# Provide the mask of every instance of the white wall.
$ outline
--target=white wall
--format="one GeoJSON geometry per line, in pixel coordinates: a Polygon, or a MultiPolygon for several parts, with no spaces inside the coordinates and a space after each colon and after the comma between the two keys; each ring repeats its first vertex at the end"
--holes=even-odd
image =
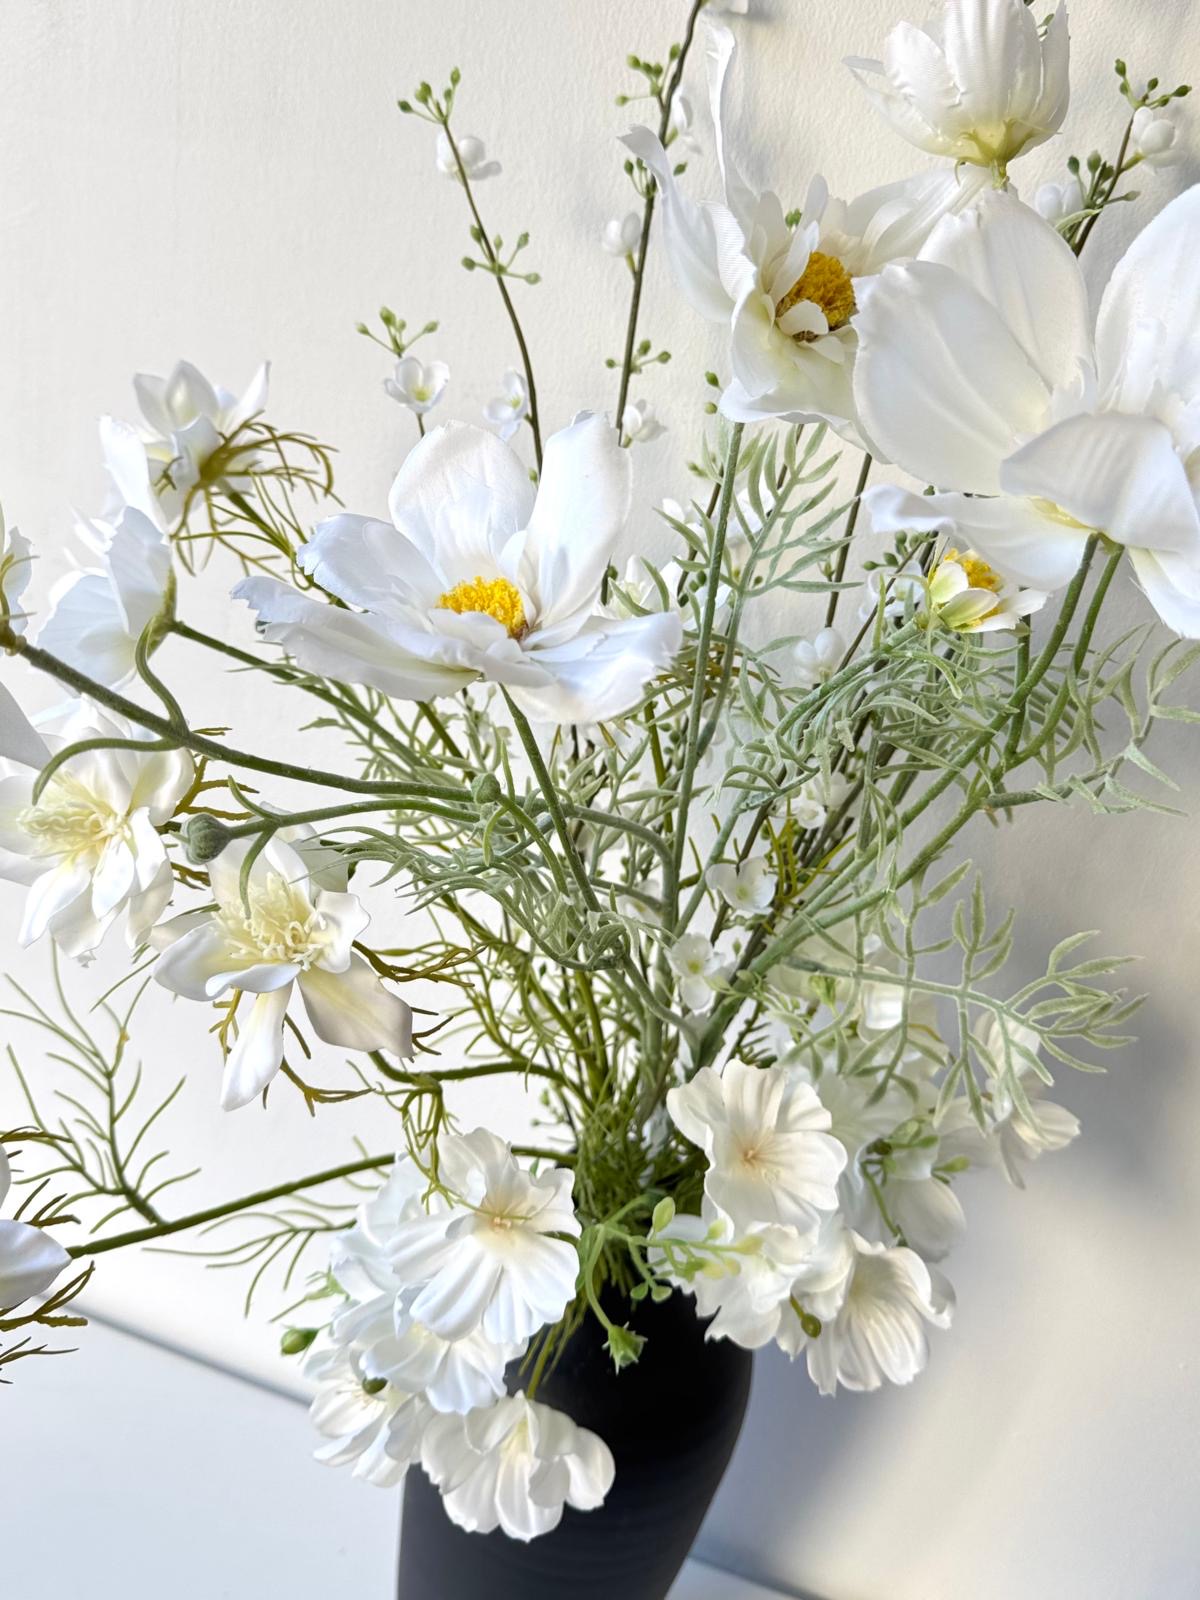
{"type": "MultiPolygon", "coordinates": [[[[267,354],[275,360],[272,415],[340,445],[340,489],[351,508],[376,510],[411,435],[410,420],[381,396],[382,357],[352,327],[385,299],[415,324],[437,315],[454,379],[444,414],[473,419],[513,354],[488,281],[455,266],[467,243],[460,194],[433,174],[431,131],[394,111],[396,95],[462,66],[461,127],[484,136],[506,173],[479,191],[490,226],[513,236],[527,226],[542,287],[521,289],[548,427],[616,397],[602,358],[619,351],[627,276],[595,243],[603,219],[630,203],[613,139],[630,117],[612,106],[627,49],[653,54],[678,28],[684,2],[527,0],[521,5],[309,0],[32,0],[5,7],[0,35],[0,494],[43,553],[39,589],[67,565],[71,505],[96,506],[102,489],[93,422],[101,411],[130,412],[129,376],[186,355],[233,387],[267,354]]],[[[970,1239],[952,1264],[961,1310],[924,1379],[910,1391],[822,1402],[784,1361],[763,1359],[747,1437],[706,1533],[707,1552],[730,1566],[828,1600],[1136,1600],[1186,1600],[1199,1590],[1195,1240],[1200,1200],[1193,1132],[1200,1118],[1194,998],[1200,863],[1191,821],[1146,816],[1095,822],[1062,810],[1021,814],[1019,827],[975,840],[997,894],[1019,902],[1030,971],[1062,933],[1095,926],[1104,947],[1146,955],[1135,981],[1149,993],[1140,1039],[1105,1078],[1071,1079],[1062,1094],[1084,1118],[1085,1138],[1019,1194],[969,1184],[970,1239]]],[[[825,8],[751,0],[737,145],[749,174],[798,201],[814,168],[847,194],[919,165],[864,109],[838,58],[871,51],[906,8],[897,0],[845,0],[825,8]]],[[[217,1065],[197,1013],[154,995],[138,1031],[139,1050],[157,1081],[192,1075],[171,1126],[175,1150],[206,1163],[187,1206],[343,1158],[353,1131],[387,1144],[378,1118],[335,1108],[312,1124],[292,1100],[225,1118],[216,1109],[217,1065]]],[[[1200,75],[1200,40],[1190,0],[1076,0],[1074,99],[1067,149],[1111,148],[1121,109],[1110,70],[1114,55],[1169,81],[1200,75]]],[[[267,1311],[239,1320],[240,1282],[164,1255],[105,1259],[92,1303],[138,1325],[277,1377],[267,1311]]],[[[688,493],[682,465],[695,439],[699,375],[719,350],[676,297],[661,259],[650,271],[643,330],[676,354],[645,386],[672,426],[669,438],[638,451],[640,547],[661,540],[647,509],[662,492],[688,493]]],[[[187,680],[205,721],[232,721],[241,741],[288,749],[278,711],[173,647],[166,666],[187,680]]],[[[1147,199],[1107,219],[1087,254],[1097,284],[1123,238],[1189,176],[1186,168],[1146,181],[1147,199]]],[[[218,580],[184,592],[185,616],[229,629],[218,580]]],[[[1200,779],[1194,736],[1164,749],[1190,796],[1200,779]]],[[[13,959],[10,971],[43,997],[50,989],[44,950],[13,959]]],[[[1028,192],[1066,156],[1061,144],[1020,164],[1028,192]]],[[[480,1115],[515,1123],[521,1109],[504,1098],[480,1102],[480,1115]]],[[[12,951],[16,896],[0,896],[3,950],[12,951]]],[[[13,1029],[25,1062],[50,1082],[25,1030],[13,1029]]],[[[8,1084],[0,1088],[0,1124],[19,1115],[8,1084]]]]}

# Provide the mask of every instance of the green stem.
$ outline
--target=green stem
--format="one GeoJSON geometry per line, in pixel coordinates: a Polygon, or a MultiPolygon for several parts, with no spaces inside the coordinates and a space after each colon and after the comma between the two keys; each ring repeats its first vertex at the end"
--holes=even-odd
{"type": "MultiPolygon", "coordinates": [[[[849,551],[861,509],[862,497],[873,462],[873,456],[868,452],[863,455],[862,463],[845,529],[843,541],[837,553],[833,582],[840,586],[844,576],[849,551]]],[[[834,587],[828,598],[824,627],[831,628],[834,624],[841,592],[840,588],[834,587]]]]}

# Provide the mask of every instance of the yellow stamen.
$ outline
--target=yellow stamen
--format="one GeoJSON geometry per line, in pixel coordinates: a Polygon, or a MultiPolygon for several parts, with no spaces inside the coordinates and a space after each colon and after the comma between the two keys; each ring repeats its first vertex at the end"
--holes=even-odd
{"type": "MultiPolygon", "coordinates": [[[[857,309],[852,280],[845,266],[835,257],[815,250],[810,256],[804,272],[776,306],[776,319],[780,319],[797,304],[805,301],[814,303],[823,311],[831,331],[844,326],[857,309]]],[[[811,339],[812,335],[803,333],[795,336],[802,340],[811,339]]]]}
{"type": "Polygon", "coordinates": [[[437,605],[439,609],[447,609],[457,614],[482,613],[492,617],[503,625],[511,638],[518,639],[526,632],[527,624],[523,604],[519,591],[509,580],[502,578],[486,579],[478,575],[474,579],[461,582],[440,596],[437,605]]]}
{"type": "Polygon", "coordinates": [[[995,571],[982,559],[970,552],[960,555],[955,549],[951,548],[944,553],[943,561],[952,562],[961,567],[971,588],[988,590],[997,594],[1003,586],[1003,581],[995,571]]]}

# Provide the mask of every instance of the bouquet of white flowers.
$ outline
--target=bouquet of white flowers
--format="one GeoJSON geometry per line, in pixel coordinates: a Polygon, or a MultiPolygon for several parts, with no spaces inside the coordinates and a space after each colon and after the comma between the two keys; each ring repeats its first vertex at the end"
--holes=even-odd
{"type": "Polygon", "coordinates": [[[606,1501],[622,1448],[545,1397],[572,1350],[602,1342],[619,1386],[655,1359],[655,1307],[687,1305],[700,1340],[782,1346],[825,1394],[913,1381],[955,1305],[940,1265],[963,1233],[962,1174],[991,1167],[1020,1187],[1026,1164],[1069,1144],[1079,1123],[1051,1094],[1054,1074],[1120,1042],[1134,1003],[1111,985],[1114,962],[1059,944],[1036,982],[1005,984],[1014,918],[992,913],[960,839],[980,817],[1008,826],[1042,803],[1125,811],[1162,777],[1146,750],[1158,720],[1190,718],[1171,693],[1198,651],[1148,624],[1113,643],[1101,623],[1125,563],[1171,634],[1200,638],[1200,187],[1164,207],[1116,266],[1093,318],[1077,258],[1133,168],[1169,157],[1175,91],[1117,76],[1127,120],[1115,159],[1074,159],[1026,204],[1008,174],[1023,152],[1056,136],[1069,104],[1066,6],[1042,23],[1021,0],[949,0],[937,22],[895,28],[878,59],[848,63],[875,108],[927,158],[917,175],[841,201],[813,174],[798,210],[742,178],[728,96],[737,51],[716,0],[695,0],[665,61],[628,60],[653,119],[623,139],[636,208],[602,228],[602,246],[629,267],[627,332],[606,415],[599,391],[575,417],[544,418],[517,301],[539,278],[482,218],[477,187],[501,169],[458,125],[459,73],[402,101],[469,213],[468,271],[493,277],[516,354],[482,426],[433,418],[454,401],[449,371],[390,309],[368,334],[395,363],[384,389],[416,422],[386,508],[351,515],[334,498],[330,447],[269,421],[266,367],[238,399],[188,365],[135,383],[141,421],[101,423],[111,503],[79,526],[89,563],[54,590],[27,632],[28,543],[3,532],[1,645],[74,697],[61,725],[34,724],[0,685],[0,873],[28,887],[21,934],[82,963],[122,928],[133,972],[181,997],[180,1026],[211,1030],[223,1107],[253,1116],[282,1093],[320,1104],[361,1094],[393,1116],[392,1148],[195,1212],[159,1209],[169,1182],[146,1140],[173,1090],[126,1064],[134,1011],[103,997],[116,1042],[94,1038],[57,978],[61,1012],[25,1005],[81,1078],[62,1117],[25,1071],[29,1122],[2,1135],[0,1192],[26,1196],[0,1231],[0,1363],[37,1353],[42,1331],[82,1321],[72,1303],[107,1251],[246,1220],[242,1260],[302,1285],[282,1345],[307,1361],[323,1458],[390,1486],[418,1462],[459,1528],[529,1540],[606,1501]],[[704,431],[688,487],[656,510],[635,503],[640,445],[662,430],[650,398],[669,357],[642,333],[648,251],[659,236],[680,295],[727,332],[724,369],[697,386],[704,431]],[[188,714],[188,651],[216,654],[348,755],[330,771],[282,734],[272,750],[241,749],[188,714]],[[226,563],[258,627],[253,650],[188,624],[187,582],[226,563]],[[704,56],[723,192],[698,198],[679,158],[698,138],[683,75],[704,56]],[[469,1117],[470,1080],[501,1074],[525,1087],[530,1115],[513,1144],[469,1117]],[[674,560],[615,562],[631,520],[670,528],[674,560]],[[309,1082],[310,1036],[347,1059],[336,1088],[309,1082]],[[368,917],[359,893],[390,885],[396,925],[368,917]]]}

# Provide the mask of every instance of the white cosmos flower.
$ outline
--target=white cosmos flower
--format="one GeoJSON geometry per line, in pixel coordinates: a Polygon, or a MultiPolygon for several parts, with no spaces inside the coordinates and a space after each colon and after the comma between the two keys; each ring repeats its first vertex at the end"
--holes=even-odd
{"type": "MultiPolygon", "coordinates": [[[[42,1229],[12,1219],[0,1219],[0,1314],[12,1311],[25,1300],[44,1293],[56,1278],[70,1263],[71,1258],[63,1247],[42,1229]]],[[[11,1184],[11,1167],[5,1149],[0,1144],[0,1207],[5,1203],[11,1184]]]]}
{"type": "MultiPolygon", "coordinates": [[[[210,460],[226,440],[240,433],[249,421],[264,410],[268,398],[269,363],[262,363],[240,397],[208,380],[193,364],[180,360],[166,378],[141,373],[134,377],[135,393],[145,425],[141,437],[155,495],[168,519],[179,513],[191,489],[207,476],[210,460]]],[[[234,472],[220,473],[215,481],[227,488],[245,488],[255,456],[249,445],[238,453],[234,472]]]]}
{"type": "MultiPolygon", "coordinates": [[[[469,181],[475,182],[499,175],[502,169],[499,161],[487,159],[484,142],[476,136],[466,135],[455,139],[464,171],[469,181]]],[[[438,172],[444,176],[455,181],[461,181],[458,167],[450,141],[444,130],[439,130],[436,142],[436,164],[438,172]]]]}
{"type": "Polygon", "coordinates": [[[942,626],[961,632],[984,632],[1016,628],[1023,618],[1042,608],[1049,597],[1044,592],[1033,589],[1020,589],[972,551],[961,552],[949,546],[938,558],[930,574],[927,589],[927,608],[942,626]]]}
{"type": "Polygon", "coordinates": [[[8,624],[14,634],[24,634],[27,620],[20,603],[31,573],[32,557],[30,544],[15,526],[8,527],[0,508],[0,620],[8,624]]]}
{"type": "Polygon", "coordinates": [[[886,489],[865,496],[877,529],[943,530],[1025,584],[1050,591],[1071,579],[1093,530],[1129,547],[1135,574],[1161,618],[1178,633],[1200,637],[1200,515],[1189,465],[1200,442],[1200,366],[1194,358],[1194,330],[1200,315],[1200,196],[1200,185],[1177,197],[1136,239],[1108,280],[1093,334],[1080,265],[1057,231],[1006,192],[991,192],[969,215],[944,219],[915,263],[887,268],[860,319],[861,350],[855,378],[859,404],[870,433],[900,467],[948,492],[889,503],[886,489]]]}
{"type": "Polygon", "coordinates": [[[541,1327],[557,1321],[574,1296],[579,1263],[575,1240],[582,1230],[572,1205],[573,1172],[558,1167],[534,1175],[519,1165],[509,1145],[482,1127],[469,1134],[444,1136],[439,1145],[438,1178],[450,1195],[450,1207],[407,1218],[393,1235],[388,1252],[397,1278],[416,1291],[408,1307],[411,1317],[448,1340],[460,1340],[479,1329],[495,1345],[515,1344],[527,1339],[541,1327]]]}
{"type": "Polygon", "coordinates": [[[1135,111],[1132,120],[1130,140],[1131,151],[1145,164],[1153,168],[1167,167],[1176,164],[1183,154],[1178,145],[1179,126],[1174,117],[1166,109],[1142,106],[1135,111]]]}
{"type": "Polygon", "coordinates": [[[705,1011],[709,1006],[728,973],[728,963],[724,961],[707,938],[698,934],[685,934],[674,942],[667,954],[668,964],[676,976],[680,999],[684,1006],[693,1011],[705,1011]]]}
{"type": "Polygon", "coordinates": [[[496,431],[499,438],[507,442],[515,436],[522,421],[529,416],[529,402],[527,386],[523,374],[515,369],[507,369],[503,376],[500,394],[486,403],[483,409],[484,420],[496,431]]]}
{"type": "Polygon", "coordinates": [[[621,423],[622,431],[630,443],[649,443],[661,436],[666,430],[665,425],[659,420],[654,406],[648,401],[629,401],[622,414],[621,423]]]}
{"type": "Polygon", "coordinates": [[[57,750],[92,737],[129,738],[130,726],[85,702],[70,714],[59,733],[43,741],[13,705],[7,706],[0,755],[27,770],[0,778],[0,875],[29,886],[19,939],[26,946],[47,933],[66,954],[79,959],[90,956],[122,913],[127,911],[127,940],[133,950],[143,945],[169,900],[174,882],[170,861],[158,829],[168,822],[195,778],[192,760],[186,752],[101,749],[82,752],[57,768],[35,801],[33,793],[37,772],[57,750]]]}
{"type": "Polygon", "coordinates": [[[600,588],[627,515],[630,492],[629,459],[602,418],[588,415],[548,439],[537,494],[516,454],[484,431],[458,424],[432,430],[408,457],[391,489],[392,524],[347,515],[323,523],[298,557],[303,568],[346,606],[333,607],[273,578],[248,578],[233,592],[253,605],[266,634],[311,670],[412,700],[450,694],[479,679],[503,684],[528,716],[545,722],[604,721],[627,711],[679,647],[683,631],[677,613],[615,619],[599,613],[600,588]]]}
{"type": "Polygon", "coordinates": [[[605,223],[601,237],[602,248],[609,254],[619,257],[629,257],[635,252],[639,244],[641,235],[641,215],[634,211],[629,211],[624,217],[611,219],[605,223]]]}
{"type": "Polygon", "coordinates": [[[437,1416],[426,1431],[421,1454],[423,1468],[441,1492],[448,1517],[467,1532],[490,1533],[499,1528],[509,1537],[525,1542],[552,1531],[560,1523],[565,1504],[583,1512],[599,1508],[612,1485],[616,1469],[611,1453],[600,1436],[576,1426],[567,1415],[517,1392],[486,1409],[459,1416],[437,1416]]]}
{"type": "Polygon", "coordinates": [[[635,127],[622,141],[652,173],[661,191],[666,247],[679,289],[701,315],[730,328],[732,380],[721,396],[720,409],[730,420],[750,422],[776,416],[795,422],[822,420],[853,433],[852,371],[859,281],[877,273],[885,262],[915,254],[940,216],[971,201],[984,176],[962,182],[954,171],[931,173],[876,189],[849,204],[830,200],[823,180],[813,181],[798,225],[789,228],[780,198],[771,191],[757,196],[745,183],[726,149],[728,71],[735,51],[733,35],[721,24],[707,26],[710,91],[724,191],[724,202],[700,206],[681,193],[670,157],[651,130],[635,127]]]}
{"type": "Polygon", "coordinates": [[[279,1070],[284,1054],[285,1023],[294,988],[298,988],[313,1032],[327,1043],[353,1050],[387,1049],[403,1057],[411,1054],[411,1010],[405,1002],[385,988],[369,964],[351,947],[370,921],[357,896],[318,887],[300,850],[276,836],[254,858],[242,893],[242,866],[251,847],[249,840],[235,839],[207,867],[216,910],[186,914],[156,931],[161,952],[152,971],[159,984],[186,998],[212,1001],[228,993],[236,1000],[237,1037],[225,1063],[220,1103],[228,1110],[254,1101],[279,1070]]]}
{"type": "Polygon", "coordinates": [[[1078,217],[1084,206],[1084,196],[1079,178],[1073,174],[1062,181],[1050,181],[1041,185],[1033,195],[1033,206],[1044,219],[1053,225],[1058,226],[1070,219],[1078,217]]]}
{"type": "Polygon", "coordinates": [[[440,402],[450,376],[450,368],[442,361],[424,363],[410,354],[398,360],[391,377],[386,378],[383,384],[386,394],[417,415],[424,416],[440,402]]]}
{"type": "Polygon", "coordinates": [[[820,1213],[837,1209],[837,1182],[846,1164],[846,1151],[830,1133],[831,1119],[810,1083],[782,1067],[756,1068],[731,1059],[720,1072],[705,1066],[686,1084],[669,1090],[666,1104],[672,1119],[683,1135],[701,1148],[709,1161],[704,1193],[740,1230],[775,1223],[811,1231],[819,1225],[820,1213]]]}
{"type": "Polygon", "coordinates": [[[706,871],[706,882],[711,891],[718,894],[733,911],[748,915],[760,914],[769,908],[774,897],[777,877],[770,869],[767,856],[750,857],[740,864],[724,863],[714,865],[706,871]]]}
{"type": "Polygon", "coordinates": [[[1021,0],[946,0],[942,16],[919,26],[903,21],[885,40],[882,60],[853,57],[846,62],[894,130],[918,148],[953,160],[1004,171],[1007,162],[1051,137],[1060,128],[1069,104],[1069,39],[1066,7],[1061,2],[1042,36],[1033,8],[1021,0]]]}
{"type": "Polygon", "coordinates": [[[352,1476],[379,1487],[393,1487],[402,1482],[409,1466],[420,1459],[422,1442],[433,1414],[421,1395],[407,1393],[367,1374],[360,1353],[350,1347],[317,1345],[305,1363],[305,1374],[317,1382],[317,1392],[310,1406],[310,1421],[328,1441],[314,1452],[316,1460],[331,1466],[351,1466],[352,1476]]]}
{"type": "Polygon", "coordinates": [[[398,1275],[389,1255],[394,1241],[408,1223],[425,1218],[426,1177],[406,1153],[398,1156],[383,1187],[358,1210],[354,1228],[336,1236],[331,1251],[331,1272],[349,1300],[331,1321],[331,1337],[336,1343],[355,1347],[363,1373],[370,1379],[386,1379],[396,1390],[422,1394],[433,1410],[461,1412],[487,1405],[505,1393],[505,1367],[525,1352],[525,1341],[495,1344],[478,1329],[457,1340],[447,1340],[414,1318],[410,1308],[417,1291],[398,1275]]]}
{"type": "Polygon", "coordinates": [[[812,688],[827,680],[838,667],[846,651],[845,642],[838,630],[831,626],[822,629],[810,640],[801,640],[793,647],[793,656],[797,685],[803,688],[812,688]]]}

